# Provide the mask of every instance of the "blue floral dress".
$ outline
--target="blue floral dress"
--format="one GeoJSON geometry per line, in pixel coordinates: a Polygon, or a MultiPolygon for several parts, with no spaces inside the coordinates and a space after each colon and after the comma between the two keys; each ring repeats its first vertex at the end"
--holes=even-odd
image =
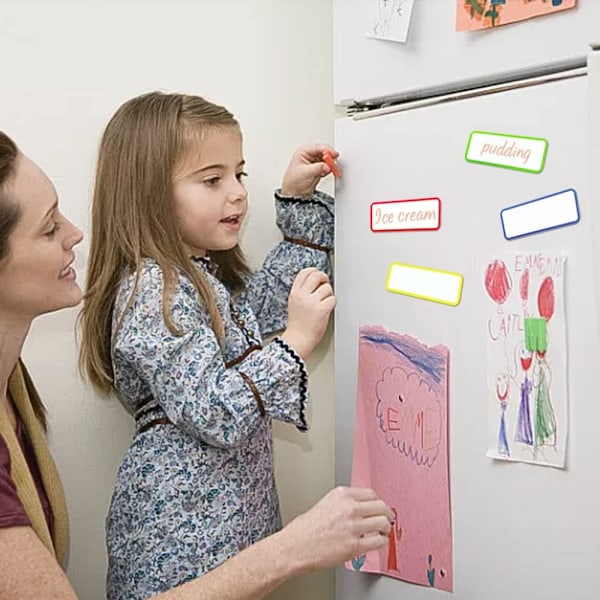
{"type": "Polygon", "coordinates": [[[248,279],[244,292],[234,297],[215,276],[215,268],[208,258],[195,260],[213,286],[225,327],[225,340],[222,348],[210,326],[210,319],[188,277],[181,275],[174,291],[171,316],[184,335],[176,336],[169,331],[162,316],[163,272],[153,260],[145,259],[131,306],[125,311],[135,283],[135,275],[122,279],[114,306],[112,347],[115,387],[119,400],[136,419],[136,434],[120,466],[106,524],[109,561],[106,592],[109,600],[143,600],[211,570],[246,547],[281,527],[272,456],[272,418],[290,423],[302,430],[306,430],[307,374],[303,360],[278,336],[263,346],[263,336],[285,328],[289,290],[298,271],[310,265],[329,273],[330,267],[328,251],[333,245],[333,199],[318,191],[309,199],[282,197],[276,192],[277,223],[285,238],[269,253],[261,269],[248,279]]]}

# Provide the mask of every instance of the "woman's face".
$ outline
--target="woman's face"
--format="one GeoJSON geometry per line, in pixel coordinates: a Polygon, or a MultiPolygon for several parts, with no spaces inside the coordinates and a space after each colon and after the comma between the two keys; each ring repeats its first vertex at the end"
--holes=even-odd
{"type": "Polygon", "coordinates": [[[76,282],[75,270],[71,266],[75,258],[73,247],[82,240],[83,234],[59,212],[57,194],[50,180],[36,164],[20,153],[15,165],[15,173],[8,182],[5,190],[7,197],[18,205],[20,213],[19,220],[10,237],[7,254],[0,262],[0,312],[7,316],[13,316],[17,321],[32,319],[39,315],[79,304],[82,296],[81,290],[76,282]]]}

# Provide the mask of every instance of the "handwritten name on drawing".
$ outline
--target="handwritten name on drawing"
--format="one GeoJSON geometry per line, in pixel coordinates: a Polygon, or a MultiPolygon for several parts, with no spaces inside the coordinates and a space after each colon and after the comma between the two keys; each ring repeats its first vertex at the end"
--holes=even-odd
{"type": "MultiPolygon", "coordinates": [[[[512,281],[526,281],[528,286],[531,275],[535,275],[538,279],[547,278],[558,280],[564,276],[565,264],[565,256],[549,256],[542,253],[516,254],[512,266],[512,277],[508,272],[506,281],[510,283],[505,297],[510,297],[515,294],[523,300],[523,294],[526,290],[513,289],[512,281]]],[[[491,341],[508,338],[517,333],[520,337],[524,336],[525,327],[524,320],[526,315],[522,312],[508,311],[498,311],[495,315],[487,320],[487,330],[491,341]]],[[[530,294],[526,293],[526,297],[530,294]]]]}
{"type": "Polygon", "coordinates": [[[514,270],[518,273],[527,270],[533,273],[537,273],[541,276],[550,275],[558,279],[563,276],[565,264],[565,258],[561,256],[548,256],[543,253],[530,253],[528,254],[519,254],[515,256],[514,265],[514,270]]]}
{"type": "Polygon", "coordinates": [[[379,428],[385,436],[386,443],[395,448],[418,465],[432,466],[438,454],[441,441],[443,419],[440,398],[437,392],[425,382],[417,370],[406,370],[401,367],[386,368],[377,383],[375,391],[377,399],[376,414],[379,428]]]}
{"type": "Polygon", "coordinates": [[[524,320],[523,316],[516,313],[511,313],[507,314],[502,314],[488,320],[488,333],[492,341],[509,338],[513,333],[520,332],[524,332],[524,320]]]}
{"type": "MultiPolygon", "coordinates": [[[[399,432],[403,430],[402,421],[404,420],[409,423],[412,430],[412,439],[415,449],[423,451],[429,451],[437,448],[440,443],[440,419],[439,410],[435,409],[418,410],[411,412],[410,410],[404,415],[398,410],[388,407],[384,427],[386,427],[388,432],[399,432]]],[[[406,438],[409,440],[410,436],[406,438]]]]}
{"type": "Polygon", "coordinates": [[[500,156],[512,158],[522,159],[522,164],[526,165],[531,157],[531,149],[519,147],[517,142],[513,140],[509,145],[509,140],[505,140],[503,144],[493,144],[488,142],[484,143],[480,153],[481,157],[493,155],[494,156],[500,156]]]}

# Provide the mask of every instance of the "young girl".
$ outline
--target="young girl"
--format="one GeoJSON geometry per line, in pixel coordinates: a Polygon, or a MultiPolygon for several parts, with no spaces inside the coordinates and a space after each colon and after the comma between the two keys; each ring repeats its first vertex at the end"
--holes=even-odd
{"type": "Polygon", "coordinates": [[[259,273],[250,273],[238,245],[241,226],[247,211],[241,131],[237,122],[226,109],[194,96],[152,93],[127,101],[111,119],[102,137],[93,204],[92,231],[85,302],[81,317],[82,335],[81,364],[94,385],[103,392],[113,391],[136,420],[136,434],[120,468],[107,520],[109,564],[107,597],[111,600],[146,598],[206,572],[281,526],[272,459],[271,419],[283,420],[306,430],[307,374],[304,361],[323,336],[335,299],[328,281],[329,256],[333,241],[333,199],[314,188],[330,170],[320,159],[327,146],[310,146],[295,152],[276,195],[277,221],[285,239],[271,251],[259,273]],[[266,345],[263,336],[286,329],[266,345]]]}

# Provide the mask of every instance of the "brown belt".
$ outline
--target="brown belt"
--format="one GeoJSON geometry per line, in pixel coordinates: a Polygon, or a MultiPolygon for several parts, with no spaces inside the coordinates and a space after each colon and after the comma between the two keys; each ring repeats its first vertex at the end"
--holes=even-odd
{"type": "Polygon", "coordinates": [[[147,423],[139,429],[138,433],[142,433],[156,426],[161,425],[167,425],[172,424],[170,420],[166,417],[155,419],[147,423]]]}

